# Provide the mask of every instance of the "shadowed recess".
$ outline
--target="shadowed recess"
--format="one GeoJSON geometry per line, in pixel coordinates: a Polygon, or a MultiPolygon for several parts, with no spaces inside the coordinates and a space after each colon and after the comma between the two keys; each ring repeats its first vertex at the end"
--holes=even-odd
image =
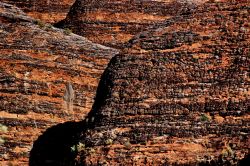
{"type": "Polygon", "coordinates": [[[29,166],[68,166],[75,165],[74,160],[76,156],[76,151],[73,147],[78,144],[78,138],[80,134],[80,132],[84,130],[84,123],[82,122],[67,122],[65,123],[59,124],[48,129],[34,142],[33,147],[30,153],[30,155],[29,166]]]}

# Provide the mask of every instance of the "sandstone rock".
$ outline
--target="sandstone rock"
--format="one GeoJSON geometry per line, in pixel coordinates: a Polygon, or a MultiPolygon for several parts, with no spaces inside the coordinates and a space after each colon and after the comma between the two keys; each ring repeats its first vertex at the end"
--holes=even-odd
{"type": "Polygon", "coordinates": [[[74,0],[2,0],[2,2],[3,2],[14,5],[20,8],[26,13],[30,16],[34,18],[39,19],[45,22],[50,23],[55,23],[64,19],[65,19],[66,16],[70,8],[74,2],[74,0]]]}
{"type": "Polygon", "coordinates": [[[65,30],[55,28],[49,24],[42,24],[38,21],[25,15],[22,11],[15,7],[4,3],[0,3],[0,123],[8,127],[8,132],[1,133],[1,137],[5,142],[0,148],[0,165],[6,165],[11,161],[15,164],[27,165],[29,153],[32,144],[44,130],[53,125],[67,121],[77,121],[82,120],[86,113],[88,113],[92,106],[96,90],[100,77],[108,62],[118,51],[98,44],[94,44],[85,38],[74,34],[66,34],[65,30]]]}
{"type": "Polygon", "coordinates": [[[134,35],[148,28],[147,27],[163,21],[168,18],[177,15],[189,14],[195,11],[196,6],[200,3],[206,1],[195,0],[197,1],[189,0],[144,0],[101,0],[103,1],[95,0],[76,0],[65,20],[57,24],[57,26],[71,29],[75,33],[86,37],[92,41],[103,44],[109,46],[122,47],[124,43],[131,39],[134,35]]]}
{"type": "Polygon", "coordinates": [[[203,165],[234,165],[241,164],[243,159],[249,158],[249,147],[250,119],[249,115],[250,103],[250,73],[249,22],[249,1],[225,0],[221,2],[208,2],[198,8],[194,14],[175,17],[137,36],[128,44],[129,48],[121,55],[116,56],[112,59],[103,75],[98,88],[95,103],[87,118],[86,123],[87,128],[79,142],[85,145],[85,149],[81,150],[78,157],[79,165],[119,165],[203,165]],[[218,116],[224,119],[218,121],[218,116]]]}

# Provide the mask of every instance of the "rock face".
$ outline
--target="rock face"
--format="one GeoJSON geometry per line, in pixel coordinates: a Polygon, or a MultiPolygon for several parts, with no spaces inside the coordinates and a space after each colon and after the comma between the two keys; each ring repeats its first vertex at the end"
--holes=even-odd
{"type": "Polygon", "coordinates": [[[82,120],[86,113],[88,113],[93,103],[95,93],[100,77],[108,62],[117,52],[117,50],[95,44],[84,38],[66,31],[55,28],[48,24],[44,24],[27,16],[20,9],[0,2],[0,118],[0,123],[8,127],[8,132],[0,134],[5,143],[0,145],[0,165],[6,165],[10,162],[26,165],[28,161],[29,150],[31,149],[31,145],[44,130],[51,126],[62,122],[76,120],[82,120]]]}
{"type": "Polygon", "coordinates": [[[191,15],[180,16],[169,20],[154,28],[135,37],[130,43],[130,48],[123,54],[113,58],[103,75],[98,89],[95,103],[85,122],[88,127],[82,136],[79,145],[83,145],[78,156],[79,165],[116,165],[120,164],[125,165],[220,165],[224,164],[229,165],[242,164],[244,158],[249,157],[250,109],[250,62],[249,1],[232,1],[226,0],[222,2],[209,2],[198,8],[197,12],[191,15]]]}
{"type": "Polygon", "coordinates": [[[76,0],[1,0],[1,2],[3,2],[14,5],[20,8],[26,13],[30,16],[34,18],[39,19],[45,22],[50,23],[55,23],[64,19],[65,19],[66,16],[70,8],[74,2],[76,0]]]}
{"type": "Polygon", "coordinates": [[[103,44],[109,46],[118,47],[122,47],[124,43],[131,39],[134,35],[144,30],[149,26],[160,22],[174,15],[178,15],[185,14],[193,12],[197,3],[202,1],[197,0],[195,3],[191,0],[146,0],[101,0],[103,1],[95,0],[76,0],[69,13],[65,20],[57,24],[58,27],[66,27],[70,29],[75,33],[80,35],[86,37],[92,41],[103,44]]]}

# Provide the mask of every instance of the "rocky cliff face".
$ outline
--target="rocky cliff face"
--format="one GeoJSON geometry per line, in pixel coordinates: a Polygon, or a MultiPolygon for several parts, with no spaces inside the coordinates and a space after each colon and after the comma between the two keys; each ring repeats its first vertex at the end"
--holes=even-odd
{"type": "Polygon", "coordinates": [[[51,23],[55,23],[64,19],[65,19],[66,16],[70,8],[74,2],[76,0],[0,0],[3,2],[14,5],[20,8],[26,13],[30,16],[34,18],[39,19],[45,22],[51,23]]]}
{"type": "Polygon", "coordinates": [[[131,41],[127,52],[112,59],[102,78],[98,88],[96,100],[92,110],[85,121],[88,128],[84,133],[78,145],[81,145],[78,159],[79,163],[89,165],[115,165],[119,164],[126,165],[215,165],[233,165],[242,164],[244,158],[249,157],[250,109],[250,87],[249,66],[250,62],[249,1],[236,1],[226,0],[222,2],[209,2],[198,8],[197,13],[173,18],[152,29],[137,36],[131,41]]]}
{"type": "MultiPolygon", "coordinates": [[[[200,1],[124,1],[82,1],[78,0],[72,8],[66,20],[57,25],[64,26],[97,42],[118,47],[122,46],[127,47],[121,54],[112,59],[101,79],[97,92],[96,101],[86,119],[78,124],[71,122],[48,128],[62,122],[83,119],[93,103],[94,95],[100,77],[110,58],[117,54],[117,50],[95,44],[82,37],[73,34],[68,30],[61,30],[26,16],[21,10],[9,5],[0,3],[0,130],[0,165],[27,165],[29,153],[31,149],[30,166],[59,165],[73,165],[72,157],[77,153],[76,161],[81,165],[197,165],[229,165],[242,164],[244,159],[249,159],[250,89],[249,66],[250,62],[249,45],[249,0],[221,0],[211,1],[197,8],[195,4],[200,1]],[[84,130],[81,134],[81,139],[65,145],[63,141],[70,142],[79,130],[84,130]],[[37,136],[47,129],[38,139],[37,136]],[[32,141],[36,141],[33,148],[32,141]],[[135,34],[146,29],[146,31],[135,34]]],[[[38,4],[46,4],[39,0],[38,4]]]]}
{"type": "Polygon", "coordinates": [[[102,46],[91,42],[84,38],[66,31],[55,28],[48,24],[44,24],[27,16],[20,10],[10,5],[0,3],[0,118],[0,123],[8,127],[8,132],[4,133],[1,132],[1,138],[5,143],[0,145],[0,165],[5,165],[12,160],[14,165],[16,160],[20,165],[26,165],[32,144],[43,131],[51,126],[62,122],[74,120],[82,120],[86,113],[88,113],[93,103],[95,92],[101,75],[107,64],[112,56],[117,53],[117,50],[102,46]]]}
{"type": "Polygon", "coordinates": [[[113,1],[105,0],[100,1],[98,0],[77,0],[72,7],[66,19],[63,21],[57,24],[57,26],[70,28],[75,33],[86,37],[92,41],[103,44],[109,46],[122,47],[124,43],[131,39],[134,35],[144,30],[149,26],[160,22],[166,19],[175,15],[179,15],[183,14],[192,13],[196,7],[197,3],[203,2],[198,0],[194,1],[184,0],[146,0],[111,0],[113,1]]]}

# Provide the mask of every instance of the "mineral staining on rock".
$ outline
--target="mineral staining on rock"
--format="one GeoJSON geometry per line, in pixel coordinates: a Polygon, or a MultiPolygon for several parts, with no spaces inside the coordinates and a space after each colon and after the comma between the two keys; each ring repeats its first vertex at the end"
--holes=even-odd
{"type": "Polygon", "coordinates": [[[66,16],[70,8],[74,2],[76,0],[2,0],[2,2],[3,2],[14,5],[20,8],[26,13],[30,16],[34,18],[39,19],[44,22],[51,23],[55,23],[64,19],[65,19],[66,16]]]}
{"type": "Polygon", "coordinates": [[[88,128],[84,133],[80,142],[85,145],[85,149],[80,152],[78,157],[79,163],[90,165],[104,164],[111,165],[121,164],[128,165],[180,165],[213,164],[217,165],[224,164],[235,165],[240,163],[242,159],[249,157],[249,131],[250,86],[249,69],[250,65],[249,30],[249,1],[231,1],[209,2],[198,8],[195,14],[177,17],[172,19],[136,36],[129,44],[130,46],[124,54],[113,58],[103,75],[97,91],[96,101],[86,121],[88,128]]]}
{"type": "MultiPolygon", "coordinates": [[[[12,164],[26,165],[31,147],[32,142],[44,131],[51,126],[70,120],[81,120],[91,108],[99,79],[108,62],[119,51],[101,45],[95,44],[84,38],[71,33],[71,31],[83,35],[96,42],[117,47],[126,47],[121,54],[112,59],[102,77],[97,92],[96,99],[91,111],[85,120],[86,127],[79,142],[68,149],[78,153],[76,160],[79,164],[94,165],[114,165],[118,164],[131,165],[166,165],[225,164],[232,165],[249,156],[249,109],[250,105],[249,50],[249,0],[217,0],[202,4],[200,0],[185,0],[171,1],[160,0],[116,1],[76,0],[66,19],[58,24],[66,30],[61,30],[43,22],[54,22],[62,19],[53,12],[55,18],[46,16],[47,9],[52,10],[59,14],[58,9],[50,4],[59,1],[30,1],[35,7],[28,10],[26,1],[18,1],[4,0],[19,6],[35,18],[40,18],[44,21],[38,21],[25,15],[22,11],[10,5],[0,3],[0,124],[8,128],[1,132],[0,159],[1,165],[7,165],[10,160],[12,164]],[[33,12],[39,9],[39,13],[33,12]]],[[[64,5],[73,1],[63,1],[64,5]]],[[[60,126],[48,131],[56,131],[60,126]]],[[[66,11],[60,10],[64,16],[66,11]]],[[[74,134],[74,129],[69,133],[74,134]]]]}
{"type": "Polygon", "coordinates": [[[101,75],[111,57],[115,55],[118,51],[110,48],[95,44],[83,37],[71,33],[66,35],[64,30],[55,28],[48,24],[41,24],[36,20],[27,16],[19,9],[8,4],[0,3],[0,118],[0,123],[8,127],[9,130],[1,135],[5,141],[4,146],[0,145],[1,165],[5,165],[10,161],[14,160],[21,165],[27,164],[30,149],[32,144],[43,131],[53,125],[71,120],[82,120],[84,116],[88,113],[92,106],[97,86],[101,75]],[[69,112],[64,105],[64,94],[66,90],[69,81],[74,91],[73,100],[72,99],[72,91],[69,92],[69,100],[74,107],[69,112]]]}
{"type": "Polygon", "coordinates": [[[175,0],[157,0],[159,1],[151,0],[111,0],[93,0],[89,1],[83,0],[76,0],[65,20],[59,23],[58,22],[58,26],[71,29],[75,33],[86,37],[92,41],[109,46],[118,47],[123,47],[123,44],[130,40],[133,36],[142,31],[153,25],[163,21],[166,19],[176,15],[188,14],[194,12],[197,4],[203,1],[175,0]]]}

